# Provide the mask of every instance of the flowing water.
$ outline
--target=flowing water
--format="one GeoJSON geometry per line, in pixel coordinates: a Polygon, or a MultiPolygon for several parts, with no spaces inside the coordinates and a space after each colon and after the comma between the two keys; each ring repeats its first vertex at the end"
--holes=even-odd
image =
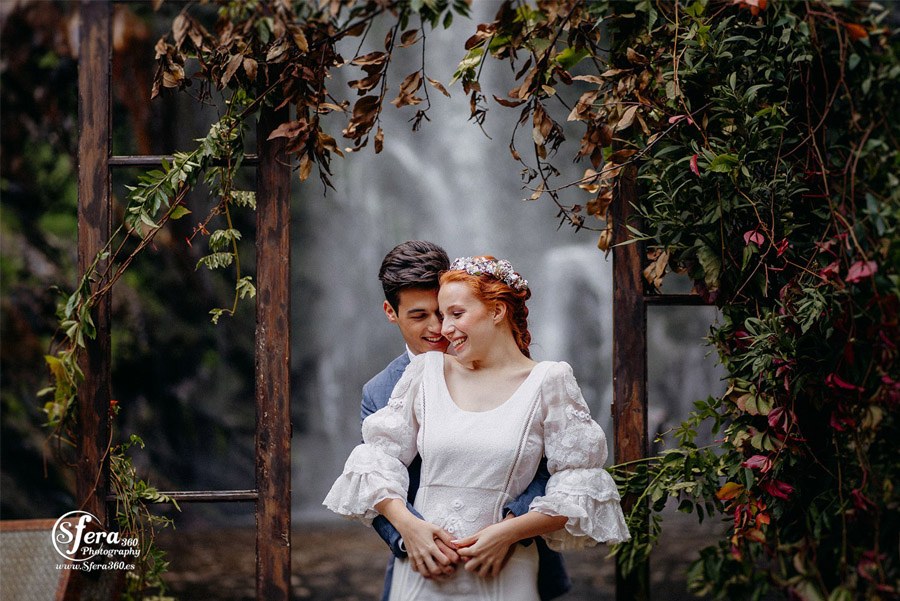
{"type": "MultiPolygon", "coordinates": [[[[523,189],[518,166],[506,148],[520,110],[503,108],[491,101],[485,128],[491,139],[468,119],[468,101],[458,84],[450,88],[451,100],[430,88],[431,118],[416,134],[408,130],[413,107],[398,110],[387,104],[384,112],[385,150],[378,156],[370,148],[334,162],[336,189],[322,198],[317,184],[303,186],[294,216],[293,285],[293,358],[295,407],[294,510],[300,520],[325,517],[319,505],[359,435],[359,394],[363,383],[404,350],[402,339],[380,310],[383,297],[376,275],[382,258],[394,245],[408,239],[427,239],[443,245],[451,256],[487,254],[508,258],[529,281],[533,292],[530,316],[534,358],[569,361],[594,414],[611,438],[612,263],[596,247],[596,234],[558,226],[555,207],[547,197],[534,202],[523,201],[532,193],[523,189]]],[[[700,342],[715,314],[705,308],[654,312],[649,324],[651,373],[650,392],[651,433],[685,414],[693,400],[720,390],[720,375],[700,342]]],[[[438,31],[428,34],[428,55],[442,59],[429,65],[429,76],[448,83],[457,58],[474,23],[490,21],[490,3],[475,3],[472,25],[458,22],[452,31],[438,31]]],[[[500,96],[513,87],[508,67],[488,64],[483,73],[483,90],[500,96]]],[[[569,182],[581,176],[585,167],[568,162],[580,133],[572,128],[568,156],[562,151],[556,164],[564,170],[560,181],[569,182]]],[[[400,52],[392,65],[396,82],[417,68],[419,46],[400,52]]],[[[528,130],[516,143],[524,156],[530,147],[528,130]]],[[[564,201],[585,203],[586,197],[576,188],[564,201]]]]}

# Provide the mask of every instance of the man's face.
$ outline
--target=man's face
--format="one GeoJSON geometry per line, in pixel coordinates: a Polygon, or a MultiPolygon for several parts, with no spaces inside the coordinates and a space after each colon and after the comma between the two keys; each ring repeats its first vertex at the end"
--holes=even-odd
{"type": "Polygon", "coordinates": [[[425,289],[409,288],[400,291],[397,311],[385,300],[383,307],[384,311],[390,321],[397,324],[404,339],[413,354],[419,354],[430,351],[438,351],[445,352],[449,342],[441,334],[441,321],[438,310],[437,289],[425,289]]]}

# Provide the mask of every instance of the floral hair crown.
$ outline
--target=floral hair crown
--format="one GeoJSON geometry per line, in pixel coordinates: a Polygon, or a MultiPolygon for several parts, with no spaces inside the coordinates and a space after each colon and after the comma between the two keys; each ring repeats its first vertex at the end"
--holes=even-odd
{"type": "Polygon", "coordinates": [[[457,270],[464,271],[471,275],[488,275],[503,282],[515,290],[520,291],[528,288],[528,281],[516,273],[509,261],[502,259],[498,260],[481,257],[461,257],[454,260],[449,269],[450,271],[457,270]]]}

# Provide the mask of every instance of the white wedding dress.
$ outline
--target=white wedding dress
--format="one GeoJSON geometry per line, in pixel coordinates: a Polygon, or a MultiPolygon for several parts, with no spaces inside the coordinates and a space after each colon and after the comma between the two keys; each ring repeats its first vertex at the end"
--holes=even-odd
{"type": "MultiPolygon", "coordinates": [[[[490,411],[472,412],[460,409],[451,398],[444,377],[444,354],[434,351],[414,358],[397,384],[387,406],[363,421],[363,444],[354,449],[324,503],[331,511],[369,523],[377,514],[373,506],[387,498],[406,499],[408,483],[407,466],[418,452],[422,458],[421,481],[414,506],[425,518],[460,539],[502,519],[503,507],[522,493],[532,481],[542,456],[547,456],[550,475],[545,495],[534,499],[529,510],[569,518],[563,529],[544,535],[550,547],[557,550],[579,548],[602,542],[621,542],[629,537],[614,481],[602,467],[608,454],[604,431],[591,418],[568,363],[541,361],[508,400],[490,411]]],[[[485,579],[460,568],[448,580],[426,580],[412,570],[407,559],[396,561],[390,599],[396,601],[444,601],[448,600],[495,601],[538,601],[536,545],[519,545],[498,577],[485,579]]]]}

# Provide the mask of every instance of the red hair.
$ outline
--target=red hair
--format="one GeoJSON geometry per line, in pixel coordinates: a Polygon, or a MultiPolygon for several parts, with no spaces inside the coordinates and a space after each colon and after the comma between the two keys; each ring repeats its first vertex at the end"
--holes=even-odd
{"type": "MultiPolygon", "coordinates": [[[[474,275],[462,270],[451,270],[441,273],[440,280],[441,286],[451,282],[460,282],[468,285],[476,297],[484,304],[501,303],[506,306],[506,319],[512,332],[515,342],[519,349],[526,357],[530,358],[529,348],[531,341],[531,336],[527,325],[528,309],[525,302],[531,297],[531,292],[527,287],[521,290],[515,290],[504,282],[490,275],[474,275]]],[[[489,260],[497,260],[491,256],[478,257],[489,260]]]]}

